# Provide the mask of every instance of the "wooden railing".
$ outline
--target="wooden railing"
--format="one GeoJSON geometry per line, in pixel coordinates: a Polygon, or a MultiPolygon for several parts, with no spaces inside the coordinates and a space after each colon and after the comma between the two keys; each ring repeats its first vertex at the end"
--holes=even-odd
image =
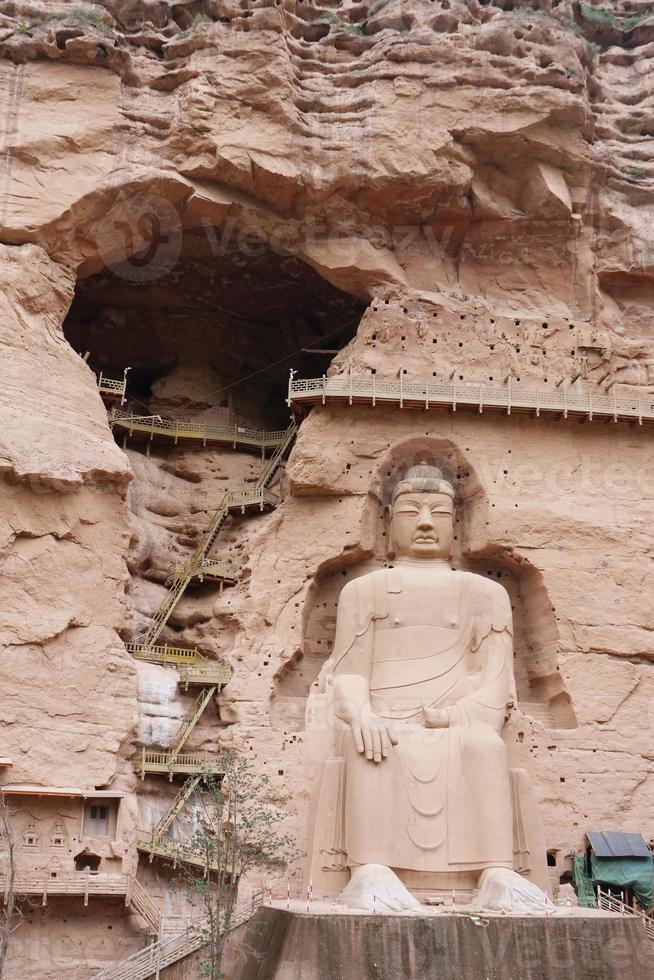
{"type": "Polygon", "coordinates": [[[133,654],[135,658],[164,664],[171,664],[175,666],[190,666],[205,661],[194,648],[171,647],[167,645],[156,645],[148,646],[142,643],[126,642],[124,647],[133,654]]]}
{"type": "Polygon", "coordinates": [[[109,422],[112,427],[123,429],[131,436],[135,433],[143,434],[152,439],[156,436],[170,438],[177,444],[180,439],[187,439],[208,443],[218,443],[241,447],[265,450],[280,446],[286,438],[287,430],[275,430],[271,431],[249,428],[238,423],[223,425],[191,420],[173,420],[165,419],[158,415],[144,416],[114,409],[109,415],[109,422]]]}
{"type": "Polygon", "coordinates": [[[165,773],[171,776],[176,773],[185,774],[196,774],[204,771],[219,774],[223,772],[222,762],[214,756],[210,756],[206,753],[195,753],[175,754],[171,752],[155,752],[143,750],[134,757],[132,764],[135,771],[143,776],[146,772],[155,773],[165,773]]]}
{"type": "Polygon", "coordinates": [[[211,686],[222,687],[227,684],[231,677],[231,673],[230,668],[223,664],[208,660],[204,662],[199,662],[192,666],[185,667],[181,666],[178,669],[180,683],[186,686],[190,684],[196,685],[200,684],[211,686]]]}
{"type": "Polygon", "coordinates": [[[591,420],[596,417],[617,421],[654,422],[654,399],[650,394],[618,395],[614,387],[612,394],[601,394],[588,386],[563,384],[560,388],[546,390],[508,382],[501,386],[466,383],[437,383],[405,380],[403,376],[396,380],[380,378],[375,375],[353,376],[348,374],[314,379],[289,379],[288,404],[309,404],[334,402],[377,404],[396,404],[400,407],[429,409],[446,408],[455,411],[464,407],[473,408],[480,413],[490,410],[501,410],[507,413],[528,411],[538,416],[542,414],[581,418],[591,420]]]}
{"type": "MultiPolygon", "coordinates": [[[[127,895],[130,875],[105,872],[77,871],[66,872],[58,871],[54,873],[47,868],[42,871],[17,871],[15,879],[15,892],[20,895],[80,895],[84,896],[95,895],[127,895]]],[[[6,889],[6,879],[0,875],[0,889],[6,889]]]]}
{"type": "MultiPolygon", "coordinates": [[[[203,855],[192,852],[186,849],[180,844],[164,840],[153,840],[152,836],[146,832],[139,831],[137,837],[137,849],[151,857],[157,856],[175,864],[183,863],[200,868],[207,868],[207,859],[203,855]]],[[[209,861],[210,866],[215,870],[219,870],[218,865],[209,861]]]]}
{"type": "Polygon", "coordinates": [[[253,487],[255,488],[228,492],[227,507],[230,511],[239,509],[243,512],[245,508],[254,506],[262,510],[266,506],[275,507],[280,503],[280,499],[277,495],[262,487],[253,487]]]}
{"type": "Polygon", "coordinates": [[[175,580],[187,577],[195,577],[204,578],[205,576],[230,582],[234,582],[237,577],[236,568],[231,562],[217,559],[204,558],[199,561],[189,560],[175,564],[172,571],[171,579],[175,580]]]}
{"type": "Polygon", "coordinates": [[[127,372],[126,371],[122,379],[115,379],[106,377],[101,371],[98,377],[98,389],[101,396],[105,396],[106,401],[118,399],[122,405],[125,401],[127,372]]]}
{"type": "MultiPolygon", "coordinates": [[[[133,875],[89,871],[53,872],[47,868],[42,871],[18,871],[15,878],[14,887],[16,894],[25,896],[36,895],[42,897],[42,905],[46,904],[48,896],[62,896],[71,895],[82,896],[86,905],[90,896],[124,896],[126,905],[141,916],[151,930],[159,934],[161,922],[161,914],[160,909],[133,875]]],[[[0,875],[0,889],[6,893],[7,883],[5,877],[0,875]]]]}

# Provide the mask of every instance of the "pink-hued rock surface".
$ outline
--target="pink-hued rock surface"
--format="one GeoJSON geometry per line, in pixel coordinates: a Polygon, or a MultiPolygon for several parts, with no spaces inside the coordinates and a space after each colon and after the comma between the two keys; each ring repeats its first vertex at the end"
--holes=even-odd
{"type": "MultiPolygon", "coordinates": [[[[285,384],[291,366],[307,377],[346,373],[503,386],[524,383],[547,393],[586,385],[599,395],[654,394],[652,207],[654,203],[654,10],[648,0],[612,4],[607,16],[567,0],[490,0],[361,0],[357,2],[109,0],[82,8],[53,0],[0,0],[0,627],[3,783],[121,792],[122,871],[137,869],[136,829],[153,827],[178,789],[162,776],[135,777],[131,757],[142,749],[165,749],[197,695],[178,684],[175,670],[134,659],[123,644],[141,635],[164,597],[170,563],[190,557],[226,488],[253,487],[263,465],[257,454],[226,446],[142,442],[110,430],[92,371],[128,377],[129,411],[282,430],[289,422],[285,384]]],[[[391,474],[428,454],[458,482],[456,564],[499,579],[513,600],[518,702],[508,727],[512,759],[528,771],[539,799],[555,885],[589,830],[639,831],[650,839],[654,791],[651,706],[654,696],[654,470],[651,427],[620,422],[352,405],[317,406],[304,416],[292,454],[275,487],[283,502],[272,512],[228,518],[211,553],[238,566],[238,583],[222,591],[207,583],[187,589],[160,638],[228,664],[233,674],[192,733],[187,748],[217,754],[222,745],[248,752],[289,798],[287,828],[303,850],[312,776],[303,719],[307,694],[331,648],[341,585],[384,562],[383,503],[391,474]]],[[[146,944],[140,921],[112,898],[53,898],[9,945],[10,980],[79,980],[146,944]]],[[[170,866],[140,856],[137,877],[166,915],[187,911],[170,866]]],[[[43,816],[43,860],[54,816],[43,816]]],[[[288,875],[295,892],[303,882],[300,863],[288,875]]],[[[29,798],[29,819],[40,824],[37,796],[29,798]]],[[[172,830],[182,836],[190,824],[188,810],[172,830]]],[[[32,868],[20,829],[19,861],[32,868]]],[[[196,977],[191,961],[174,975],[196,977]]]]}

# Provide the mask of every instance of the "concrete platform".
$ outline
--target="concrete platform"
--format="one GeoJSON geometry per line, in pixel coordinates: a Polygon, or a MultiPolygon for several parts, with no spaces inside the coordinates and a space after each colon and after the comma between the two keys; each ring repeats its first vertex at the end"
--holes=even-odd
{"type": "Polygon", "coordinates": [[[546,916],[479,915],[466,911],[429,911],[424,914],[376,915],[336,912],[322,908],[306,913],[277,902],[261,909],[239,936],[239,954],[233,957],[228,976],[233,980],[427,980],[636,980],[654,980],[654,945],[645,937],[642,925],[636,918],[600,912],[568,909],[546,916]]]}

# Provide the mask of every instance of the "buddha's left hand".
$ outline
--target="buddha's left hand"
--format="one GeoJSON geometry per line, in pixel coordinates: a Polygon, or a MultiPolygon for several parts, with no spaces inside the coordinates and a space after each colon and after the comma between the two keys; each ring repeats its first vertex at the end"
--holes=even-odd
{"type": "Polygon", "coordinates": [[[420,719],[424,727],[429,728],[445,728],[449,727],[450,721],[447,709],[438,709],[426,707],[422,709],[420,719]]]}

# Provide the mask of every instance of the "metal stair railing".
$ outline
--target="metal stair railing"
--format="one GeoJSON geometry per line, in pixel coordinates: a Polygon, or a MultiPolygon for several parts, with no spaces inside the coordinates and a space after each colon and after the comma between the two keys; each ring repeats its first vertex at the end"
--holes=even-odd
{"type": "Polygon", "coordinates": [[[156,845],[175,819],[195,790],[202,777],[197,775],[185,783],[180,790],[168,811],[166,812],[152,830],[151,841],[156,845]]]}
{"type": "MultiPolygon", "coordinates": [[[[152,622],[144,636],[144,645],[149,646],[153,645],[159,637],[176,605],[185,591],[193,576],[188,573],[180,576],[171,586],[163,602],[155,614],[152,622]]],[[[198,547],[190,560],[191,565],[202,562],[218,533],[221,524],[228,512],[227,505],[227,493],[225,493],[218,508],[214,514],[210,523],[204,534],[198,547]]]]}
{"type": "Polygon", "coordinates": [[[154,975],[158,976],[160,971],[198,950],[202,947],[205,941],[203,935],[190,930],[180,935],[155,942],[124,960],[94,975],[94,980],[146,980],[154,975]]]}
{"type": "Polygon", "coordinates": [[[642,922],[648,939],[654,942],[654,920],[640,911],[634,909],[625,902],[608,892],[603,891],[598,885],[597,890],[597,907],[604,910],[614,912],[639,918],[642,922]]]}
{"type": "Polygon", "coordinates": [[[180,573],[170,588],[164,601],[156,613],[144,637],[144,646],[150,646],[156,643],[170,616],[194,575],[193,569],[201,565],[206,558],[217,536],[224,519],[231,509],[240,509],[244,511],[246,506],[257,505],[262,509],[267,504],[274,507],[280,499],[269,491],[268,487],[291,444],[297,431],[297,425],[293,422],[285,432],[284,439],[267,462],[255,485],[254,490],[234,491],[225,492],[217,509],[197,548],[188,563],[186,573],[180,573]]]}
{"type": "Polygon", "coordinates": [[[294,439],[297,432],[297,426],[295,422],[292,422],[286,431],[284,440],[278,447],[267,463],[259,477],[256,484],[256,489],[267,489],[290,446],[294,439]]]}
{"type": "MultiPolygon", "coordinates": [[[[109,967],[94,975],[93,980],[147,980],[154,975],[158,975],[160,971],[203,947],[208,942],[201,923],[199,927],[190,927],[182,933],[172,938],[161,939],[114,965],[109,967]]],[[[228,933],[249,921],[263,902],[262,892],[254,894],[250,902],[237,903],[232,910],[225,933],[228,933]]]]}
{"type": "Polygon", "coordinates": [[[153,645],[156,641],[167,623],[168,619],[184,592],[191,579],[190,575],[176,581],[169,590],[163,602],[155,614],[151,623],[145,634],[143,642],[145,646],[153,645]]]}
{"type": "Polygon", "coordinates": [[[178,754],[195,727],[205,709],[217,691],[217,684],[212,686],[203,688],[197,698],[194,704],[189,718],[184,721],[174,738],[170,750],[172,757],[178,754]]]}

